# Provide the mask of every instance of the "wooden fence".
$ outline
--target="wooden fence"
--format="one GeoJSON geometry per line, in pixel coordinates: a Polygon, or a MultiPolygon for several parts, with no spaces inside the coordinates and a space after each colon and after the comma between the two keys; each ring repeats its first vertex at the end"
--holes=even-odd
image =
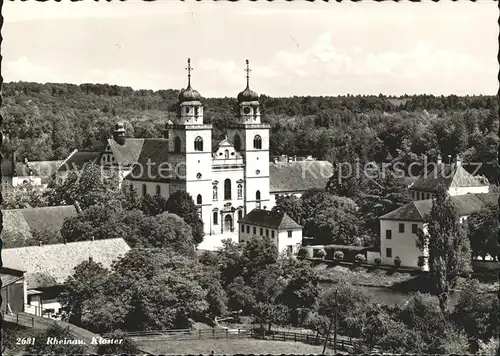
{"type": "MultiPolygon", "coordinates": [[[[265,340],[301,342],[314,345],[323,345],[325,341],[325,336],[318,335],[310,333],[303,333],[283,331],[271,331],[253,328],[249,330],[237,329],[219,329],[214,328],[210,329],[200,329],[196,330],[192,329],[162,330],[146,331],[128,332],[124,335],[131,339],[134,343],[139,344],[142,342],[173,340],[171,341],[190,340],[225,339],[252,338],[265,340]]],[[[353,340],[343,336],[337,336],[337,350],[351,350],[361,343],[357,340],[353,340]]],[[[327,345],[329,348],[333,348],[333,334],[329,339],[327,345]]]]}

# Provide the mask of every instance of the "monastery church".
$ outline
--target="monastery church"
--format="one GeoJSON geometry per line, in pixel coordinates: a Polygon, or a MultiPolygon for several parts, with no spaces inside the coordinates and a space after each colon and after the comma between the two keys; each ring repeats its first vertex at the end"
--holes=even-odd
{"type": "MultiPolygon", "coordinates": [[[[324,172],[324,167],[331,168],[329,163],[308,158],[303,160],[291,159],[285,162],[271,161],[269,151],[270,125],[261,122],[261,114],[258,94],[250,88],[249,76],[250,72],[248,59],[246,63],[246,88],[238,94],[234,123],[227,127],[227,137],[216,145],[212,145],[212,125],[204,123],[202,97],[191,85],[191,65],[188,59],[188,81],[186,89],[181,90],[178,99],[176,118],[165,123],[164,138],[127,138],[123,123],[117,123],[112,138],[108,139],[106,147],[95,159],[103,168],[118,170],[122,178],[130,182],[140,196],[151,195],[160,195],[167,198],[174,192],[179,190],[186,191],[192,196],[204,223],[204,231],[206,235],[237,233],[237,222],[255,208],[270,210],[274,205],[275,197],[280,194],[294,194],[298,196],[311,187],[324,188],[330,174],[318,174],[324,172]]],[[[71,155],[66,162],[66,166],[71,166],[71,155]]]]}

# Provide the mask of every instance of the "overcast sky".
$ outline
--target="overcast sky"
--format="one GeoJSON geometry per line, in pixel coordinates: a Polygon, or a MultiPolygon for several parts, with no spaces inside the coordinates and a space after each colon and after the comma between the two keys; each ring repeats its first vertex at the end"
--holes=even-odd
{"type": "Polygon", "coordinates": [[[405,3],[363,1],[359,3],[287,2],[204,2],[164,0],[149,3],[136,0],[105,2],[86,1],[75,3],[63,2],[7,1],[3,4],[4,25],[2,31],[3,76],[5,81],[20,81],[82,83],[87,82],[116,84],[141,89],[179,89],[186,85],[186,59],[191,56],[193,65],[192,84],[204,96],[236,96],[245,86],[244,62],[247,57],[251,65],[251,85],[256,92],[274,96],[309,95],[430,93],[434,94],[493,94],[497,93],[498,6],[494,1],[405,3]]]}

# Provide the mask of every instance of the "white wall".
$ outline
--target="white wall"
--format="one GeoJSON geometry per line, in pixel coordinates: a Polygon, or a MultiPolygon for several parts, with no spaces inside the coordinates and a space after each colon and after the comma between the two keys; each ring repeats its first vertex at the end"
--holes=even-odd
{"type": "Polygon", "coordinates": [[[269,237],[277,247],[279,253],[287,252],[288,246],[292,246],[292,254],[296,254],[302,242],[302,229],[289,230],[293,233],[291,238],[288,237],[288,230],[281,230],[281,231],[258,226],[256,225],[243,224],[239,223],[238,229],[239,243],[243,244],[251,240],[254,236],[258,236],[269,237]],[[253,232],[255,227],[255,233],[253,232]],[[274,231],[274,237],[272,236],[274,231]]]}
{"type": "Polygon", "coordinates": [[[399,256],[401,260],[401,266],[406,267],[418,267],[418,256],[425,254],[416,247],[417,238],[417,234],[412,232],[412,225],[416,224],[418,229],[423,229],[423,222],[386,220],[380,220],[380,252],[383,265],[394,265],[394,260],[396,256],[399,256]],[[387,240],[386,236],[386,230],[392,231],[392,238],[387,240]],[[399,232],[399,224],[404,224],[404,233],[399,232]],[[387,248],[392,249],[392,257],[387,256],[387,248]]]}
{"type": "Polygon", "coordinates": [[[489,186],[483,186],[479,187],[462,187],[450,188],[448,191],[450,196],[464,195],[473,193],[474,194],[489,193],[489,186]]]}

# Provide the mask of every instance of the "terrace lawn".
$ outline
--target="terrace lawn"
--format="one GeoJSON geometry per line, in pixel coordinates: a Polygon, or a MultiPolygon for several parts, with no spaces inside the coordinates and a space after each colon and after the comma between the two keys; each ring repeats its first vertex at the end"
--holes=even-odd
{"type": "MultiPolygon", "coordinates": [[[[220,339],[198,340],[160,340],[141,342],[138,346],[142,351],[157,354],[202,354],[209,355],[213,350],[215,354],[223,354],[227,355],[238,354],[301,354],[321,354],[322,350],[322,346],[309,345],[301,342],[285,341],[271,341],[246,338],[244,339],[220,339]]],[[[333,350],[327,349],[326,353],[332,354],[333,350]]]]}

